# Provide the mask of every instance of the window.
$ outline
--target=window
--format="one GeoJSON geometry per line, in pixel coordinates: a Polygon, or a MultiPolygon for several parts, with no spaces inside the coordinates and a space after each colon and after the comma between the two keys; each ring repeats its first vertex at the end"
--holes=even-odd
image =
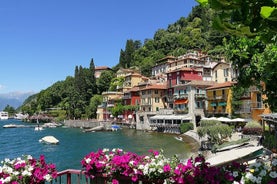
{"type": "Polygon", "coordinates": [[[213,91],[213,97],[216,98],[216,91],[213,91]]]}
{"type": "Polygon", "coordinates": [[[145,91],[142,91],[142,95],[145,95],[145,91]]]}
{"type": "Polygon", "coordinates": [[[159,107],[156,107],[156,111],[159,111],[159,107]]]}
{"type": "Polygon", "coordinates": [[[219,77],[217,75],[217,71],[215,71],[215,78],[219,77]]]}
{"type": "Polygon", "coordinates": [[[230,76],[229,75],[229,69],[227,68],[228,69],[224,69],[224,77],[230,76]]]}
{"type": "Polygon", "coordinates": [[[155,89],[154,93],[157,94],[159,94],[157,89],[156,91],[155,89]]]}
{"type": "Polygon", "coordinates": [[[150,90],[149,89],[148,94],[151,94],[152,91],[150,90]]]}
{"type": "Polygon", "coordinates": [[[177,86],[179,83],[180,85],[180,76],[177,76],[176,81],[177,86]]]}
{"type": "Polygon", "coordinates": [[[148,98],[148,104],[151,105],[151,98],[148,98]]]}
{"type": "Polygon", "coordinates": [[[159,103],[159,99],[161,99],[159,97],[155,97],[155,103],[159,103]]]}

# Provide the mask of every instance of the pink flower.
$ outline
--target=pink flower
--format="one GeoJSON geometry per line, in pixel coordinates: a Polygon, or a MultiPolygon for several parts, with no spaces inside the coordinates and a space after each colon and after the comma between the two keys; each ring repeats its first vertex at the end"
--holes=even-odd
{"type": "Polygon", "coordinates": [[[115,179],[112,179],[112,184],[119,184],[119,181],[115,179]]]}
{"type": "Polygon", "coordinates": [[[171,168],[169,164],[166,164],[163,168],[164,172],[170,172],[171,168]]]}

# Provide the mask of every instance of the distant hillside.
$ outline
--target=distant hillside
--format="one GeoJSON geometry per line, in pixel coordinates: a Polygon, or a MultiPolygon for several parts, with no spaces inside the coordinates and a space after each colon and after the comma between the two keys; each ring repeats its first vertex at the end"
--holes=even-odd
{"type": "Polygon", "coordinates": [[[17,92],[12,92],[10,93],[0,94],[0,110],[2,110],[8,105],[9,105],[15,108],[15,109],[22,105],[23,103],[29,96],[35,94],[32,92],[23,93],[17,92]]]}

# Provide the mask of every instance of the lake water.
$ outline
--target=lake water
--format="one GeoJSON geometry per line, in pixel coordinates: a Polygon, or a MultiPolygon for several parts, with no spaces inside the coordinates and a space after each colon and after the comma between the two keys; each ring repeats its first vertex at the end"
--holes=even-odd
{"type": "Polygon", "coordinates": [[[185,138],[183,142],[175,139],[175,135],[171,135],[159,133],[153,133],[141,131],[137,131],[133,129],[124,129],[114,132],[94,132],[84,133],[81,129],[75,128],[65,128],[61,127],[57,128],[46,128],[41,131],[35,131],[34,128],[3,128],[3,125],[12,123],[15,124],[31,125],[17,120],[10,119],[0,121],[0,160],[4,160],[6,158],[13,158],[20,157],[27,154],[37,158],[41,155],[45,155],[46,161],[48,163],[55,163],[58,170],[70,169],[81,169],[80,160],[87,154],[92,151],[96,151],[100,148],[107,148],[111,149],[116,148],[120,148],[125,151],[129,151],[141,154],[147,154],[148,150],[152,149],[157,150],[163,150],[166,156],[170,157],[176,154],[183,159],[190,157],[193,154],[192,149],[195,145],[194,141],[189,138],[185,138]],[[40,143],[39,139],[48,135],[54,136],[61,142],[57,145],[48,145],[40,143]]]}

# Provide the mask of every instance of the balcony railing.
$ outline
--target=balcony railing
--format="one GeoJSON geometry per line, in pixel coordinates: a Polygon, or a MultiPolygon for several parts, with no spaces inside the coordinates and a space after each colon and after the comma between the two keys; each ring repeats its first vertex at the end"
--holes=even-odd
{"type": "Polygon", "coordinates": [[[184,99],[188,98],[188,94],[174,94],[174,99],[184,99]]]}
{"type": "Polygon", "coordinates": [[[57,184],[63,183],[70,184],[88,184],[90,183],[90,179],[85,176],[84,171],[73,169],[68,169],[57,173],[58,177],[52,182],[50,183],[57,184]]]}
{"type": "Polygon", "coordinates": [[[204,94],[196,93],[195,96],[195,98],[206,98],[206,94],[204,94]]]}

